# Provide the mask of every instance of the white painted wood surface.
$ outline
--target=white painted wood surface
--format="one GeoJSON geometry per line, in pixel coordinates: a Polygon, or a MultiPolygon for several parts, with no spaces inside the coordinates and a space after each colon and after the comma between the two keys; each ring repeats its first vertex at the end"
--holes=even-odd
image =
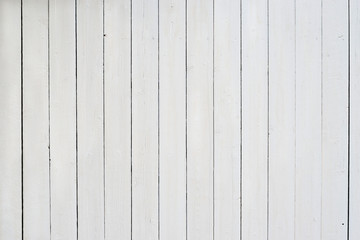
{"type": "Polygon", "coordinates": [[[321,105],[322,101],[321,96],[322,87],[321,30],[321,2],[317,1],[297,1],[295,6],[296,22],[296,70],[296,107],[296,155],[295,190],[296,194],[295,198],[295,239],[305,239],[314,240],[321,239],[321,184],[322,168],[321,164],[322,154],[321,136],[322,116],[321,105]]]}
{"type": "Polygon", "coordinates": [[[158,68],[158,2],[155,0],[133,0],[132,5],[132,111],[132,176],[132,239],[137,240],[147,239],[151,240],[158,239],[159,230],[158,177],[159,157],[158,150],[159,133],[158,129],[159,125],[158,118],[159,111],[158,106],[159,88],[158,68]]]}
{"type": "Polygon", "coordinates": [[[51,186],[51,235],[53,239],[67,239],[72,240],[76,239],[77,234],[76,221],[76,205],[77,207],[76,194],[76,102],[75,45],[75,6],[74,1],[53,0],[49,2],[49,69],[49,74],[51,81],[49,86],[50,112],[50,152],[51,166],[50,170],[51,186]]]}
{"type": "Polygon", "coordinates": [[[0,98],[0,239],[9,239],[20,240],[22,236],[21,234],[22,228],[22,213],[21,166],[21,66],[21,1],[2,0],[0,3],[0,15],[6,24],[1,20],[0,25],[0,98]]]}
{"type": "Polygon", "coordinates": [[[360,80],[360,5],[358,0],[289,1],[283,0],[120,0],[0,0],[0,240],[116,239],[133,240],[224,240],[303,240],[359,240],[360,206],[359,122],[360,80]]]}
{"type": "Polygon", "coordinates": [[[159,174],[160,178],[159,187],[159,205],[160,239],[166,239],[181,240],[186,239],[186,135],[186,26],[185,22],[186,16],[186,2],[182,0],[161,0],[159,3],[159,141],[159,174]]]}
{"type": "Polygon", "coordinates": [[[350,2],[350,10],[349,14],[350,20],[350,37],[349,41],[350,65],[349,73],[350,81],[350,122],[349,120],[350,128],[350,164],[349,169],[350,179],[349,186],[350,190],[349,201],[349,239],[352,240],[360,238],[360,231],[358,224],[360,221],[360,189],[358,185],[360,181],[360,137],[360,112],[358,111],[360,102],[360,24],[360,1],[352,0],[350,2]]]}
{"type": "Polygon", "coordinates": [[[322,209],[322,237],[324,240],[337,239],[347,239],[348,195],[348,114],[348,78],[349,74],[348,69],[349,64],[348,60],[349,56],[348,47],[348,5],[346,1],[336,0],[325,0],[323,3],[323,23],[322,21],[323,34],[322,38],[323,50],[322,103],[322,209]]]}
{"type": "Polygon", "coordinates": [[[295,150],[296,142],[295,135],[296,131],[295,110],[295,86],[296,82],[295,71],[295,1],[271,0],[269,4],[269,104],[269,176],[268,189],[269,193],[268,200],[268,240],[283,239],[294,240],[295,232],[295,199],[296,195],[295,186],[295,150]]]}
{"type": "Polygon", "coordinates": [[[104,125],[105,137],[104,141],[105,153],[105,233],[106,239],[130,239],[131,233],[131,146],[130,140],[131,132],[131,80],[130,75],[131,67],[130,63],[131,29],[131,14],[130,1],[105,0],[104,3],[105,16],[104,21],[104,75],[104,125]]]}
{"type": "Polygon", "coordinates": [[[241,197],[242,201],[241,218],[241,239],[251,239],[258,240],[267,238],[268,188],[268,15],[267,17],[268,4],[267,0],[242,0],[242,45],[241,50],[242,54],[241,89],[242,100],[241,105],[241,134],[241,150],[242,154],[241,163],[241,197]]]}
{"type": "Polygon", "coordinates": [[[214,196],[213,192],[214,186],[214,167],[214,150],[213,146],[214,140],[214,98],[213,94],[214,88],[213,29],[213,1],[209,0],[197,0],[193,1],[187,1],[187,240],[204,239],[212,240],[214,237],[214,217],[213,213],[214,207],[214,196]]]}
{"type": "Polygon", "coordinates": [[[23,164],[22,168],[23,172],[23,235],[24,239],[33,240],[41,240],[50,239],[50,191],[49,128],[49,95],[48,34],[48,0],[31,0],[29,1],[24,1],[22,6],[23,16],[23,31],[22,35],[23,41],[23,69],[23,132],[23,164]]]}
{"type": "Polygon", "coordinates": [[[103,0],[98,0],[94,1],[77,1],[77,43],[77,139],[77,163],[78,167],[77,171],[78,205],[78,240],[88,240],[103,239],[105,234],[104,227],[104,151],[104,144],[103,125],[104,121],[103,96],[103,24],[103,0]]]}
{"type": "Polygon", "coordinates": [[[240,170],[240,139],[241,135],[240,128],[241,101],[240,86],[240,57],[241,59],[240,45],[240,1],[225,0],[214,0],[214,6],[214,91],[213,95],[214,101],[213,109],[214,113],[214,167],[214,194],[214,221],[213,223],[214,239],[240,239],[240,170]]]}

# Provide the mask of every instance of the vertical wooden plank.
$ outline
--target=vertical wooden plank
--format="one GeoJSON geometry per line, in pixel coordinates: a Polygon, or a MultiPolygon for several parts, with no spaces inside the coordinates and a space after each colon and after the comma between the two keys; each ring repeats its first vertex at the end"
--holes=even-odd
{"type": "Polygon", "coordinates": [[[31,240],[46,240],[50,238],[50,213],[49,190],[49,143],[48,86],[48,0],[29,0],[23,2],[23,115],[23,172],[24,224],[24,239],[31,240]]]}
{"type": "Polygon", "coordinates": [[[343,240],[347,238],[347,212],[348,190],[348,94],[348,6],[347,1],[335,0],[323,0],[323,74],[322,82],[323,86],[322,94],[323,98],[322,107],[322,210],[322,239],[326,240],[335,239],[343,240]]]}
{"type": "Polygon", "coordinates": [[[160,239],[186,240],[186,148],[185,144],[186,130],[185,125],[186,121],[185,108],[186,101],[185,42],[185,10],[186,2],[182,0],[160,0],[159,5],[159,74],[160,87],[159,90],[160,100],[159,119],[160,143],[159,147],[160,191],[160,239]]]}
{"type": "Polygon", "coordinates": [[[352,0],[349,1],[350,7],[350,37],[349,41],[350,55],[350,108],[350,178],[350,197],[349,201],[350,205],[349,214],[349,240],[353,240],[360,239],[360,228],[358,227],[360,222],[360,190],[359,186],[360,180],[360,137],[360,113],[359,109],[360,97],[360,33],[360,1],[352,0]]]}
{"type": "Polygon", "coordinates": [[[132,3],[132,237],[135,240],[150,239],[158,239],[158,0],[133,0],[132,3]]]}
{"type": "Polygon", "coordinates": [[[77,12],[77,57],[78,61],[77,70],[77,78],[78,142],[78,232],[79,240],[104,239],[104,196],[103,141],[103,0],[95,0],[93,1],[78,1],[77,12]]]}
{"type": "Polygon", "coordinates": [[[295,102],[295,7],[295,1],[273,0],[269,2],[269,184],[269,230],[268,240],[283,239],[294,240],[295,215],[295,206],[294,202],[295,198],[295,102]]]}
{"type": "Polygon", "coordinates": [[[240,1],[226,0],[215,0],[214,3],[214,239],[240,239],[240,96],[240,1]]]}
{"type": "Polygon", "coordinates": [[[21,1],[0,0],[0,64],[1,68],[0,75],[0,162],[0,239],[12,239],[17,240],[21,239],[21,156],[21,14],[21,1]]]}
{"type": "Polygon", "coordinates": [[[296,1],[296,186],[295,239],[301,239],[316,240],[321,239],[321,152],[321,1],[303,0],[305,1],[296,1]]]}
{"type": "Polygon", "coordinates": [[[50,56],[49,62],[50,66],[50,144],[51,170],[51,234],[54,239],[63,239],[76,240],[76,224],[77,219],[76,212],[76,112],[76,93],[75,64],[75,5],[73,0],[50,0],[49,7],[50,36],[49,40],[50,46],[49,52],[50,56]]]}
{"type": "Polygon", "coordinates": [[[213,1],[209,0],[195,0],[187,2],[187,109],[187,152],[188,156],[187,163],[187,196],[187,206],[187,232],[189,240],[202,239],[213,239],[213,132],[213,49],[213,1]]]}
{"type": "Polygon", "coordinates": [[[267,0],[244,0],[242,3],[242,239],[258,240],[267,238],[267,191],[268,141],[268,71],[268,35],[267,0]]]}
{"type": "Polygon", "coordinates": [[[130,146],[131,140],[131,122],[130,66],[130,0],[125,1],[105,0],[105,44],[104,48],[105,60],[105,140],[105,234],[107,239],[119,239],[130,240],[131,236],[131,173],[130,169],[131,165],[130,158],[131,150],[130,146]]]}

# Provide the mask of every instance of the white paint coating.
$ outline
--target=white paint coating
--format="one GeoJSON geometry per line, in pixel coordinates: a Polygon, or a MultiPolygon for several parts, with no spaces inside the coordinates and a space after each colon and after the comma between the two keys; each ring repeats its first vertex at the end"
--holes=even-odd
{"type": "Polygon", "coordinates": [[[268,142],[267,140],[268,132],[268,65],[267,18],[267,0],[244,0],[242,4],[242,109],[242,191],[241,195],[242,199],[242,239],[250,239],[257,240],[266,239],[267,235],[267,190],[268,142]]]}
{"type": "Polygon", "coordinates": [[[20,19],[21,7],[20,1],[2,0],[0,3],[0,15],[2,20],[0,20],[0,64],[1,68],[0,75],[0,239],[9,239],[20,240],[22,227],[21,218],[21,155],[21,37],[21,23],[20,19]]]}
{"type": "Polygon", "coordinates": [[[48,76],[48,4],[47,0],[31,0],[23,2],[23,224],[24,239],[31,240],[46,240],[50,238],[50,214],[49,149],[49,127],[48,76]]]}
{"type": "Polygon", "coordinates": [[[158,198],[158,2],[155,0],[133,0],[132,3],[132,106],[132,211],[132,240],[139,240],[146,239],[153,240],[158,239],[158,223],[159,219],[158,198]]]}
{"type": "Polygon", "coordinates": [[[323,53],[322,57],[323,65],[322,88],[322,209],[322,222],[321,226],[322,240],[347,239],[348,185],[348,73],[348,10],[347,1],[335,0],[323,0],[323,21],[322,25],[323,29],[323,53]]]}
{"type": "Polygon", "coordinates": [[[357,0],[288,1],[281,0],[0,0],[0,239],[10,240],[89,240],[93,239],[156,240],[265,240],[359,240],[360,205],[359,123],[359,46],[360,6],[357,0]]]}
{"type": "Polygon", "coordinates": [[[78,234],[79,240],[92,240],[104,238],[104,161],[103,116],[103,11],[103,3],[101,0],[89,1],[79,1],[77,8],[77,111],[78,147],[78,234]]]}
{"type": "Polygon", "coordinates": [[[160,136],[159,154],[160,184],[159,188],[160,192],[160,239],[184,240],[186,236],[186,129],[186,61],[185,47],[186,49],[185,28],[185,20],[186,16],[185,1],[181,0],[161,0],[159,3],[159,62],[159,98],[159,129],[160,136]]]}
{"type": "Polygon", "coordinates": [[[349,240],[355,240],[360,238],[360,229],[358,225],[360,221],[360,190],[359,186],[360,178],[360,115],[359,107],[360,99],[360,33],[360,1],[350,0],[350,7],[350,46],[350,87],[350,162],[350,201],[349,199],[350,206],[349,210],[350,214],[349,218],[350,222],[349,227],[349,240]]]}
{"type": "Polygon", "coordinates": [[[295,233],[295,199],[296,195],[295,188],[295,148],[296,144],[295,137],[296,126],[295,113],[295,93],[296,89],[295,68],[295,1],[273,0],[269,2],[269,110],[269,176],[268,189],[269,193],[268,214],[268,236],[269,240],[285,239],[290,240],[294,239],[295,233]]]}
{"type": "Polygon", "coordinates": [[[187,201],[187,232],[188,240],[205,239],[213,240],[213,215],[213,170],[214,161],[213,150],[213,116],[213,87],[214,81],[213,70],[213,2],[210,0],[197,0],[193,1],[187,1],[187,48],[188,52],[187,57],[187,158],[187,201]]]}
{"type": "Polygon", "coordinates": [[[214,87],[214,184],[214,239],[240,239],[240,156],[240,103],[241,105],[240,83],[240,1],[224,0],[215,0],[214,5],[214,87]]]}
{"type": "Polygon", "coordinates": [[[131,128],[131,123],[130,66],[130,0],[124,1],[106,0],[105,2],[105,36],[104,57],[105,65],[104,85],[105,91],[105,153],[105,235],[107,239],[130,239],[131,231],[131,176],[130,172],[131,162],[131,145],[130,140],[131,128]]]}

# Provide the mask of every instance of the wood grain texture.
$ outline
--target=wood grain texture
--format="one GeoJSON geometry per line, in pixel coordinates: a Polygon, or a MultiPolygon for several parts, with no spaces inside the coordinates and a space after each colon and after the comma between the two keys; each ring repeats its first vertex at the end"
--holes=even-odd
{"type": "Polygon", "coordinates": [[[50,162],[49,155],[49,123],[48,80],[48,4],[47,0],[32,0],[23,2],[23,174],[23,199],[24,203],[23,207],[24,221],[23,229],[24,233],[24,239],[31,240],[46,240],[50,238],[50,194],[49,190],[50,186],[49,171],[50,162]]]}
{"type": "Polygon", "coordinates": [[[103,135],[103,42],[103,0],[94,0],[92,1],[78,1],[77,12],[77,99],[78,120],[77,122],[78,128],[78,234],[79,240],[104,239],[104,157],[103,146],[104,142],[103,135]]]}
{"type": "Polygon", "coordinates": [[[8,239],[21,240],[22,228],[21,178],[21,15],[21,1],[0,0],[0,14],[1,18],[0,25],[0,64],[1,68],[0,75],[0,239],[8,239]]]}
{"type": "Polygon", "coordinates": [[[210,0],[196,0],[187,2],[187,73],[187,152],[188,156],[187,163],[187,178],[188,186],[187,190],[188,198],[187,219],[188,223],[187,228],[188,240],[203,239],[213,239],[213,166],[214,162],[213,149],[213,123],[213,89],[214,80],[213,77],[213,2],[210,0]]]}
{"type": "Polygon", "coordinates": [[[228,0],[224,1],[214,0],[214,7],[214,97],[214,163],[214,239],[218,240],[223,239],[240,239],[240,142],[240,103],[241,92],[240,83],[241,83],[240,74],[240,1],[236,1],[228,0]]]}
{"type": "Polygon", "coordinates": [[[291,1],[274,0],[269,2],[269,184],[269,205],[268,240],[285,239],[289,240],[294,239],[295,217],[295,150],[296,143],[295,138],[296,125],[295,114],[295,83],[295,3],[291,1]]]}
{"type": "Polygon", "coordinates": [[[181,0],[160,0],[159,3],[159,103],[159,167],[160,183],[159,187],[160,219],[160,239],[163,239],[186,240],[186,131],[186,71],[185,67],[186,59],[185,19],[186,15],[185,10],[185,1],[181,0]]]}
{"type": "Polygon", "coordinates": [[[268,198],[267,196],[268,184],[267,180],[268,176],[267,167],[268,169],[268,40],[267,0],[244,0],[242,3],[242,196],[242,239],[259,240],[267,238],[267,208],[268,198]]]}
{"type": "Polygon", "coordinates": [[[51,179],[51,234],[54,239],[64,239],[72,240],[76,239],[77,234],[76,221],[77,223],[76,208],[77,203],[76,198],[76,82],[75,71],[76,67],[75,62],[75,5],[73,0],[61,1],[63,0],[51,0],[49,3],[49,28],[50,32],[49,41],[49,47],[50,95],[50,147],[51,169],[50,175],[51,179]]]}
{"type": "Polygon", "coordinates": [[[322,105],[322,211],[322,239],[326,240],[335,239],[343,240],[347,238],[347,219],[348,177],[348,8],[347,1],[331,0],[325,0],[323,3],[323,52],[322,105]]]}
{"type": "Polygon", "coordinates": [[[105,235],[106,239],[119,239],[130,240],[131,234],[131,160],[130,156],[131,152],[131,95],[130,80],[130,48],[131,40],[130,35],[131,31],[130,27],[130,0],[126,1],[105,0],[105,12],[104,21],[105,26],[104,67],[104,88],[105,100],[104,104],[105,132],[105,235]]]}
{"type": "Polygon", "coordinates": [[[158,103],[158,0],[152,0],[144,1],[142,0],[133,0],[132,3],[132,102],[132,235],[132,239],[137,240],[147,239],[149,240],[158,239],[158,209],[158,103]]]}

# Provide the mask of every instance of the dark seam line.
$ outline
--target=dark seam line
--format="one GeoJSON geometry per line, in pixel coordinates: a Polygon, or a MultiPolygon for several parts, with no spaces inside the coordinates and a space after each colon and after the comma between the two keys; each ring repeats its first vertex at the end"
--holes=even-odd
{"type": "Polygon", "coordinates": [[[48,166],[49,190],[49,229],[50,239],[52,238],[52,234],[51,230],[52,224],[52,209],[51,205],[52,201],[51,196],[51,151],[50,144],[51,140],[50,136],[51,128],[50,104],[51,98],[50,93],[51,95],[50,88],[50,1],[48,0],[47,3],[47,15],[48,19],[47,30],[47,39],[48,41],[47,46],[48,50],[47,54],[48,54],[47,58],[48,62],[48,67],[47,71],[48,71],[47,75],[48,79],[48,162],[48,166]]]}
{"type": "Polygon", "coordinates": [[[351,95],[351,71],[350,73],[351,67],[351,53],[350,49],[351,45],[351,38],[350,40],[351,34],[351,25],[350,13],[351,15],[350,8],[350,0],[348,0],[348,53],[348,130],[348,150],[348,177],[347,182],[348,180],[347,207],[347,240],[351,239],[350,238],[350,195],[351,173],[350,169],[351,163],[351,151],[350,153],[351,147],[351,95]]]}
{"type": "Polygon", "coordinates": [[[293,211],[294,217],[294,221],[293,225],[294,229],[294,240],[296,240],[296,209],[297,189],[297,176],[296,172],[297,166],[297,137],[296,139],[297,131],[297,108],[296,110],[297,104],[297,53],[297,38],[296,40],[297,34],[297,11],[296,13],[297,0],[294,0],[294,167],[293,171],[294,175],[294,194],[293,192],[294,202],[293,211]]]}
{"type": "Polygon", "coordinates": [[[103,215],[104,240],[106,237],[106,186],[106,163],[105,142],[106,144],[105,133],[105,103],[105,35],[106,37],[105,30],[105,0],[103,0],[102,3],[102,22],[103,20],[102,27],[102,62],[103,60],[102,67],[102,78],[103,84],[102,82],[103,87],[102,91],[103,111],[103,130],[102,128],[103,134],[103,164],[103,209],[104,217],[103,215]]]}
{"type": "Polygon", "coordinates": [[[322,168],[323,164],[323,0],[321,0],[321,30],[320,28],[321,34],[321,50],[320,48],[321,56],[321,81],[320,79],[321,85],[321,179],[320,183],[321,185],[320,202],[321,206],[320,207],[320,240],[322,240],[322,228],[323,220],[322,216],[323,208],[322,202],[323,204],[323,180],[322,182],[323,176],[323,172],[322,168]]]}
{"type": "Polygon", "coordinates": [[[132,58],[133,57],[132,50],[132,0],[130,0],[130,183],[130,234],[131,240],[133,239],[133,190],[133,186],[132,160],[132,154],[133,134],[133,130],[132,132],[133,126],[133,117],[132,96],[132,61],[133,63],[132,58]]]}
{"type": "Polygon", "coordinates": [[[240,161],[240,171],[239,176],[240,184],[239,188],[240,192],[240,216],[239,214],[240,226],[239,232],[240,236],[240,240],[242,240],[242,191],[243,186],[242,175],[242,142],[243,138],[242,133],[243,133],[242,128],[242,119],[243,115],[242,104],[243,103],[242,98],[243,94],[242,93],[242,83],[243,80],[242,75],[242,42],[243,33],[242,26],[243,21],[242,18],[242,0],[240,0],[240,49],[240,90],[240,133],[240,161]]]}
{"type": "Polygon", "coordinates": [[[24,75],[23,72],[23,0],[21,0],[20,3],[21,7],[20,12],[21,37],[20,42],[20,46],[21,54],[20,52],[21,70],[20,76],[21,94],[20,98],[21,112],[21,134],[20,132],[21,138],[21,211],[21,232],[22,240],[24,240],[24,183],[24,173],[23,169],[24,163],[24,144],[23,137],[24,139],[23,114],[24,116],[23,111],[24,110],[23,103],[24,103],[23,96],[24,91],[23,90],[24,75]]]}
{"type": "Polygon", "coordinates": [[[158,51],[157,58],[158,64],[157,62],[158,80],[157,92],[158,96],[157,103],[158,110],[157,114],[158,120],[158,130],[157,135],[158,133],[158,140],[157,138],[158,144],[157,150],[158,158],[158,185],[158,234],[158,240],[160,240],[160,34],[160,30],[159,25],[160,27],[160,22],[159,17],[160,19],[160,13],[159,0],[158,1],[158,14],[157,25],[158,31],[157,35],[158,39],[157,44],[158,51]]]}
{"type": "Polygon", "coordinates": [[[269,56],[270,51],[269,46],[270,48],[269,37],[270,32],[269,25],[269,1],[271,0],[267,0],[267,230],[266,228],[267,234],[267,240],[269,240],[269,212],[270,196],[269,192],[270,192],[269,186],[270,188],[269,180],[270,182],[270,170],[269,148],[270,146],[269,141],[270,129],[269,131],[270,111],[270,88],[269,90],[270,85],[269,62],[270,61],[269,56]]]}
{"type": "Polygon", "coordinates": [[[188,145],[187,128],[187,114],[188,110],[187,103],[188,99],[187,94],[187,75],[188,77],[187,69],[188,65],[187,58],[188,53],[187,46],[188,48],[187,41],[187,0],[185,0],[185,191],[186,189],[185,198],[185,230],[186,240],[188,239],[188,156],[187,149],[188,145]]]}
{"type": "Polygon", "coordinates": [[[213,8],[212,25],[212,138],[213,136],[212,143],[212,178],[213,176],[212,182],[212,186],[213,194],[212,192],[213,197],[212,208],[212,225],[213,223],[212,230],[212,236],[213,240],[215,239],[215,122],[214,124],[215,118],[215,92],[214,88],[215,84],[215,69],[214,71],[215,63],[215,59],[214,61],[215,53],[215,43],[214,45],[215,39],[215,32],[214,34],[215,29],[214,24],[215,26],[215,0],[213,0],[212,2],[213,8]]]}
{"type": "Polygon", "coordinates": [[[78,191],[79,187],[78,178],[78,87],[78,72],[77,68],[78,64],[78,59],[77,52],[78,54],[77,45],[78,41],[77,40],[78,35],[77,30],[77,8],[78,4],[77,0],[75,0],[75,11],[74,15],[75,19],[75,66],[75,122],[76,132],[75,137],[76,157],[76,239],[79,239],[79,223],[78,225],[79,219],[79,209],[78,205],[79,195],[78,191]]]}

